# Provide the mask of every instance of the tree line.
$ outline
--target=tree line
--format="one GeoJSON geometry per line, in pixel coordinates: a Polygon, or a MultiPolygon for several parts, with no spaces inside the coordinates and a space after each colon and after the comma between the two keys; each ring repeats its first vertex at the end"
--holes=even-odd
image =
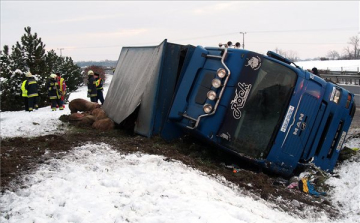
{"type": "MultiPolygon", "coordinates": [[[[319,60],[349,60],[360,59],[360,40],[359,36],[354,36],[350,37],[348,42],[346,43],[350,44],[344,48],[342,54],[335,50],[330,50],[326,55],[326,56],[315,58],[312,59],[319,60]]],[[[287,51],[277,48],[275,48],[275,52],[290,60],[295,62],[300,60],[300,59],[295,51],[287,51]]]]}
{"type": "Polygon", "coordinates": [[[348,60],[356,59],[360,59],[360,48],[359,50],[360,39],[358,35],[356,36],[351,36],[348,42],[349,45],[344,48],[343,53],[341,56],[337,51],[333,50],[329,51],[327,55],[328,58],[333,60],[337,59],[348,60]]]}
{"type": "Polygon", "coordinates": [[[21,94],[21,85],[25,78],[25,73],[29,71],[34,75],[38,83],[39,97],[39,107],[43,107],[50,104],[48,97],[47,90],[45,86],[50,74],[60,72],[66,83],[68,92],[74,91],[83,84],[83,80],[81,68],[75,64],[71,57],[64,57],[58,56],[54,50],[45,51],[45,45],[37,34],[38,33],[31,34],[31,27],[24,27],[25,34],[11,48],[7,45],[4,45],[0,53],[0,73],[1,107],[1,111],[15,111],[22,110],[23,102],[21,94]]]}
{"type": "Polygon", "coordinates": [[[116,67],[118,61],[112,60],[106,60],[102,61],[80,61],[76,62],[77,65],[81,67],[97,66],[100,67],[116,67]]]}

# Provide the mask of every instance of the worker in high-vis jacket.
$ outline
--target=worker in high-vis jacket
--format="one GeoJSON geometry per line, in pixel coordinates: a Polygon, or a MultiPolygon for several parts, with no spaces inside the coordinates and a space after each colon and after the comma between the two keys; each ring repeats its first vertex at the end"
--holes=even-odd
{"type": "Polygon", "coordinates": [[[96,101],[97,103],[99,99],[100,101],[103,106],[104,101],[103,92],[103,85],[104,81],[100,76],[100,74],[95,72],[94,75],[96,82],[97,95],[97,99],[96,101]]]}
{"type": "Polygon", "coordinates": [[[87,97],[90,97],[90,101],[93,102],[97,102],[97,96],[96,81],[94,77],[94,72],[91,70],[89,70],[88,73],[88,90],[87,97]]]}
{"type": "Polygon", "coordinates": [[[64,99],[65,101],[66,88],[66,84],[64,78],[62,78],[60,73],[58,72],[55,74],[57,75],[57,79],[59,86],[61,95],[61,99],[63,107],[64,109],[65,107],[65,103],[64,99]]]}
{"type": "Polygon", "coordinates": [[[25,107],[25,111],[29,111],[30,112],[34,110],[34,108],[37,109],[38,107],[37,98],[38,100],[38,85],[34,77],[31,73],[32,72],[27,72],[26,74],[25,72],[26,79],[22,84],[21,91],[22,89],[22,96],[24,99],[25,107]]]}
{"type": "Polygon", "coordinates": [[[63,110],[64,109],[62,104],[61,97],[60,87],[58,82],[57,79],[57,75],[55,74],[51,74],[49,79],[46,85],[46,87],[48,91],[48,95],[51,102],[51,107],[52,111],[56,111],[56,110],[58,106],[59,110],[63,110]]]}
{"type": "MultiPolygon", "coordinates": [[[[28,80],[27,79],[23,81],[21,87],[22,95],[24,103],[25,109],[25,111],[29,111],[28,102],[28,98],[27,93],[26,84],[28,80]]],[[[24,75],[27,76],[27,74],[24,75]]]]}

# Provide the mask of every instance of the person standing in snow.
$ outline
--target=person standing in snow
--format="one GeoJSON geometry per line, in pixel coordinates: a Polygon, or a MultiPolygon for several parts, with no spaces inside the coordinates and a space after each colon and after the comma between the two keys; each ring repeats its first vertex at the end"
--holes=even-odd
{"type": "Polygon", "coordinates": [[[27,80],[28,82],[27,77],[30,76],[28,75],[32,73],[29,72],[25,74],[26,78],[27,79],[23,81],[21,86],[22,96],[24,100],[25,111],[29,111],[28,106],[28,99],[26,87],[27,80]]]}
{"type": "Polygon", "coordinates": [[[56,111],[57,105],[59,108],[59,110],[63,110],[64,109],[62,104],[61,97],[60,87],[57,80],[57,75],[55,74],[51,74],[46,86],[46,87],[48,90],[48,95],[51,102],[51,107],[52,111],[56,111]]]}
{"type": "Polygon", "coordinates": [[[60,73],[58,72],[55,74],[57,75],[57,79],[60,90],[62,104],[63,110],[65,107],[64,103],[66,91],[66,84],[64,78],[62,78],[60,73]]]}
{"type": "Polygon", "coordinates": [[[22,88],[21,86],[22,91],[22,95],[24,98],[25,107],[25,111],[29,111],[30,112],[34,110],[34,108],[38,108],[37,102],[38,92],[38,86],[36,81],[31,72],[27,72],[25,75],[27,79],[22,84],[22,88]]]}
{"type": "Polygon", "coordinates": [[[101,103],[103,106],[104,101],[103,92],[103,82],[104,82],[102,78],[100,78],[100,74],[99,73],[95,73],[94,75],[96,82],[97,95],[97,99],[96,101],[97,103],[99,99],[101,103]]]}
{"type": "Polygon", "coordinates": [[[88,90],[87,97],[90,97],[90,101],[93,102],[97,102],[97,96],[96,81],[94,77],[94,72],[91,70],[89,70],[88,73],[88,90]]]}
{"type": "MultiPolygon", "coordinates": [[[[36,90],[37,96],[35,96],[34,100],[33,98],[34,102],[33,101],[34,105],[35,110],[38,110],[39,106],[38,107],[39,100],[38,85],[36,82],[36,90]]],[[[35,76],[37,75],[36,73],[35,76]]]]}

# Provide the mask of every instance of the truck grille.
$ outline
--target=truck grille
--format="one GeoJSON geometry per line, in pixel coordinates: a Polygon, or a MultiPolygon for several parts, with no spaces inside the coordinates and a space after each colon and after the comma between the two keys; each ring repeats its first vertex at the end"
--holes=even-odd
{"type": "Polygon", "coordinates": [[[328,152],[327,156],[329,159],[332,155],[334,151],[337,144],[338,143],[341,136],[341,132],[343,127],[344,122],[342,121],[340,121],[340,122],[337,129],[335,136],[333,140],[330,148],[328,152]]]}
{"type": "Polygon", "coordinates": [[[326,122],[326,124],[324,128],[324,130],[321,136],[318,146],[316,150],[315,155],[318,156],[324,143],[326,136],[328,133],[329,128],[334,115],[330,114],[326,122]]]}

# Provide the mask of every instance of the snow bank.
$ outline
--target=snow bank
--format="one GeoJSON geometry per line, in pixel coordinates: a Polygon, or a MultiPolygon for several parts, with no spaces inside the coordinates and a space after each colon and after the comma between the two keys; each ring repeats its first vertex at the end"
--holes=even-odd
{"type": "Polygon", "coordinates": [[[339,177],[332,177],[325,182],[334,188],[332,190],[330,193],[332,203],[336,205],[341,212],[342,222],[360,222],[360,166],[360,154],[358,151],[357,155],[346,161],[338,168],[334,169],[334,173],[339,175],[339,177]]]}
{"type": "Polygon", "coordinates": [[[210,223],[227,222],[238,223],[249,222],[323,222],[329,220],[325,217],[302,220],[275,209],[262,200],[256,200],[242,194],[239,188],[226,186],[219,182],[225,180],[212,178],[181,163],[164,161],[164,157],[152,155],[139,154],[123,155],[113,150],[106,144],[89,144],[74,149],[72,153],[60,160],[53,160],[49,163],[44,165],[33,174],[25,177],[28,187],[14,192],[6,192],[1,198],[1,222],[55,222],[84,222],[88,223],[97,222],[170,222],[174,223],[195,222],[206,222],[210,223]]]}
{"type": "Polygon", "coordinates": [[[359,73],[360,65],[360,60],[330,60],[326,61],[304,61],[294,62],[304,70],[310,70],[314,67],[317,67],[317,69],[322,70],[341,71],[341,70],[346,71],[358,71],[359,73]]]}

